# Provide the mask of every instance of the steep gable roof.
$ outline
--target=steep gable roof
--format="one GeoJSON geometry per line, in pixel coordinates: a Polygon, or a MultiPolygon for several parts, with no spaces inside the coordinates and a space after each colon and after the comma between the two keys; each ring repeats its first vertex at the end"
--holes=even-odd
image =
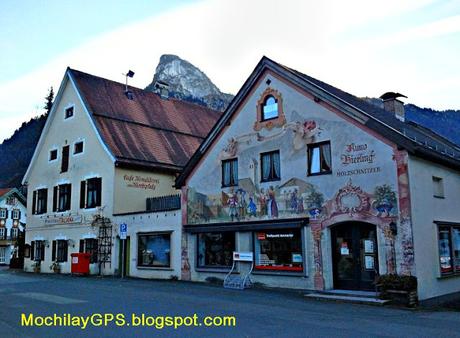
{"type": "Polygon", "coordinates": [[[4,188],[0,189],[0,201],[11,195],[16,195],[16,196],[23,205],[25,205],[26,201],[26,199],[24,195],[16,188],[4,188]]]}
{"type": "Polygon", "coordinates": [[[168,169],[178,171],[185,165],[207,135],[222,113],[195,104],[171,98],[167,99],[160,98],[158,94],[130,86],[128,88],[133,94],[134,100],[127,99],[124,84],[102,78],[69,68],[68,71],[76,86],[86,107],[94,121],[100,136],[114,157],[118,166],[125,166],[168,169]]]}
{"type": "Polygon", "coordinates": [[[455,169],[460,170],[460,148],[438,135],[434,136],[419,126],[412,123],[402,122],[390,113],[366,101],[326,83],[278,63],[264,56],[260,61],[205,140],[188,162],[180,176],[176,180],[176,187],[180,187],[185,184],[186,180],[190,174],[230,120],[265,70],[269,70],[299,87],[313,94],[318,100],[322,100],[343,112],[351,118],[364,125],[410,153],[455,169]]]}

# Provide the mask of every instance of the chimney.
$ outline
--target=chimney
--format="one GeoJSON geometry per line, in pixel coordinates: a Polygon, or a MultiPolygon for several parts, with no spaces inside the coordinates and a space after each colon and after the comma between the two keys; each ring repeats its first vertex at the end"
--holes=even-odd
{"type": "Polygon", "coordinates": [[[161,95],[159,96],[163,99],[168,99],[169,97],[169,84],[165,82],[161,81],[156,81],[154,87],[156,89],[155,91],[161,95]]]}
{"type": "Polygon", "coordinates": [[[408,97],[404,95],[399,93],[391,92],[387,92],[380,96],[381,100],[382,99],[384,107],[384,110],[389,112],[393,114],[396,118],[403,122],[405,121],[404,103],[396,98],[401,97],[407,98],[408,97]]]}

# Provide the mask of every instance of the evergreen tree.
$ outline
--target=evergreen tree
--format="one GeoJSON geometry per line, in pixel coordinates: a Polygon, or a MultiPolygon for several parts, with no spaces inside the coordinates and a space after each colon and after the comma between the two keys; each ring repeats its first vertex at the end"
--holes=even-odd
{"type": "Polygon", "coordinates": [[[44,107],[43,107],[46,111],[45,115],[48,115],[50,112],[52,108],[54,97],[54,91],[52,86],[51,86],[48,94],[45,98],[45,103],[44,107]]]}

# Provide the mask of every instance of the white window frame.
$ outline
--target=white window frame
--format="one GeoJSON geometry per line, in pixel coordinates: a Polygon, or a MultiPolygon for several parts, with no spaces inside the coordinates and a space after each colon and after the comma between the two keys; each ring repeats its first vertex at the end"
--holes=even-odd
{"type": "Polygon", "coordinates": [[[19,236],[19,228],[18,228],[15,227],[10,229],[10,235],[11,239],[17,239],[19,236]]]}
{"type": "Polygon", "coordinates": [[[18,209],[13,209],[12,212],[12,217],[10,217],[14,220],[19,220],[20,218],[20,210],[18,209]]]}
{"type": "Polygon", "coordinates": [[[72,119],[73,117],[74,119],[75,113],[75,105],[74,103],[70,103],[64,107],[63,116],[64,117],[64,121],[67,121],[72,119]],[[66,117],[66,111],[71,108],[73,108],[73,112],[72,116],[68,117],[66,117]]]}
{"type": "Polygon", "coordinates": [[[50,163],[57,162],[59,158],[59,152],[58,148],[54,147],[49,150],[48,162],[50,163]],[[55,159],[51,160],[51,153],[52,151],[56,151],[56,157],[55,159]]]}
{"type": "Polygon", "coordinates": [[[0,208],[0,219],[6,219],[7,213],[7,209],[3,208],[0,208]]]}
{"type": "Polygon", "coordinates": [[[80,139],[76,141],[73,144],[72,156],[80,156],[84,154],[85,152],[86,144],[85,139],[80,139]],[[75,153],[75,147],[77,143],[81,143],[79,142],[83,143],[83,151],[79,153],[75,153]]]}
{"type": "Polygon", "coordinates": [[[2,240],[6,238],[7,231],[6,227],[0,227],[0,239],[2,239],[2,240]]]}

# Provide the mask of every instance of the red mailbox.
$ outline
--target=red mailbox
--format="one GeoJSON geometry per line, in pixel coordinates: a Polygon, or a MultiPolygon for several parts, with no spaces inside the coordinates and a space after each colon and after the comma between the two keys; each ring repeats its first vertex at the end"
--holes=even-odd
{"type": "Polygon", "coordinates": [[[74,274],[88,275],[89,274],[90,254],[88,253],[72,253],[71,256],[71,273],[74,274]]]}

